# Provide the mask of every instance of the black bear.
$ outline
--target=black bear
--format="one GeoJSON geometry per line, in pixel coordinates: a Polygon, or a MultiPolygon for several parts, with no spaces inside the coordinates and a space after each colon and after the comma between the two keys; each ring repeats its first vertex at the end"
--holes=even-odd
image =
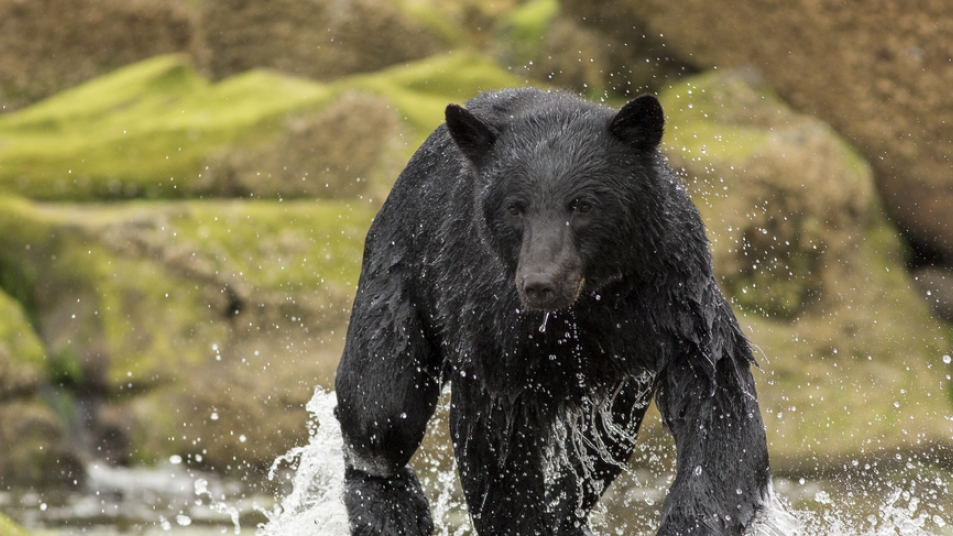
{"type": "Polygon", "coordinates": [[[750,347],[713,276],[707,238],[700,215],[659,150],[665,117],[657,99],[644,94],[617,111],[563,93],[521,89],[488,93],[446,110],[446,121],[420,147],[398,179],[367,235],[362,270],[335,386],[346,461],[345,500],[352,534],[419,536],[434,530],[428,503],[408,462],[419,446],[443,385],[451,382],[450,430],[462,485],[475,531],[480,535],[587,535],[589,511],[631,456],[638,428],[652,394],[676,443],[677,473],[663,506],[658,535],[740,535],[766,502],[770,481],[766,440],[750,369],[754,361],[750,347]]]}

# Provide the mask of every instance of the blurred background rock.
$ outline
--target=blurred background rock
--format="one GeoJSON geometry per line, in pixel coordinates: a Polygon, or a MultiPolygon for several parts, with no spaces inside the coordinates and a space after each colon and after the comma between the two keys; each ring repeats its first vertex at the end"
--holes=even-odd
{"type": "MultiPolygon", "coordinates": [[[[0,0],[0,446],[0,483],[6,486],[81,481],[84,464],[96,459],[119,465],[151,464],[177,454],[194,467],[224,472],[257,472],[307,437],[305,404],[315,385],[330,386],[343,340],[366,228],[410,154],[442,119],[443,108],[485,90],[528,84],[567,89],[616,107],[639,92],[659,93],[669,117],[664,149],[707,219],[719,280],[760,352],[758,380],[774,464],[780,473],[816,470],[888,452],[951,448],[950,323],[953,318],[953,110],[947,98],[953,75],[953,7],[945,1],[774,2],[477,0],[0,0]]],[[[658,423],[643,433],[662,436],[658,423]]]]}

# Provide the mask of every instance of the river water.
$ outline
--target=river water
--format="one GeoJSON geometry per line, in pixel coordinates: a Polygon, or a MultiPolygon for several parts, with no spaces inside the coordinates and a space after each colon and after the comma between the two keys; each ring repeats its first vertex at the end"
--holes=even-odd
{"type": "MultiPolygon", "coordinates": [[[[180,535],[236,534],[266,536],[346,536],[346,515],[339,499],[343,469],[340,432],[333,417],[334,395],[319,389],[307,407],[313,416],[309,444],[294,449],[277,460],[271,482],[244,482],[196,472],[175,457],[151,469],[118,469],[95,464],[89,467],[87,482],[81,490],[0,491],[0,510],[39,535],[175,534],[180,535]]],[[[852,465],[834,475],[775,479],[778,503],[774,512],[764,520],[757,534],[823,536],[953,535],[952,474],[944,461],[899,453],[892,459],[852,465]]],[[[590,520],[596,534],[654,535],[661,505],[671,480],[672,457],[669,446],[650,442],[635,455],[631,470],[615,482],[590,520]]],[[[467,536],[471,531],[447,443],[427,442],[414,464],[430,497],[438,536],[467,536]]],[[[429,435],[440,436],[435,423],[429,435]]]]}

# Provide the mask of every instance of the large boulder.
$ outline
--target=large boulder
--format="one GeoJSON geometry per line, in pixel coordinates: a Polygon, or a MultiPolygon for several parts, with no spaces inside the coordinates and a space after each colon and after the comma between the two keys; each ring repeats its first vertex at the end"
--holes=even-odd
{"type": "Polygon", "coordinates": [[[423,58],[445,49],[441,40],[424,25],[400,10],[396,3],[384,0],[351,0],[344,2],[329,0],[222,0],[202,2],[201,6],[202,30],[207,51],[207,66],[213,78],[222,78],[257,67],[268,67],[296,75],[327,81],[355,73],[375,71],[389,66],[423,58]]]}
{"type": "Polygon", "coordinates": [[[902,448],[921,451],[931,445],[950,446],[953,426],[945,416],[951,412],[948,356],[952,348],[943,327],[930,315],[905,267],[904,247],[895,228],[887,221],[875,195],[871,169],[832,129],[815,118],[795,113],[749,72],[719,71],[687,79],[662,93],[661,98],[669,120],[665,138],[666,152],[674,168],[680,171],[707,224],[718,282],[737,310],[742,326],[755,344],[762,371],[756,377],[774,464],[781,471],[836,465],[902,448]]]}
{"type": "Polygon", "coordinates": [[[181,0],[0,0],[0,112],[9,112],[121,66],[159,54],[189,51],[193,46],[195,23],[187,4],[181,0]]]}
{"type": "MultiPolygon", "coordinates": [[[[641,35],[657,36],[665,42],[667,53],[698,67],[723,69],[750,66],[760,70],[769,86],[796,109],[819,117],[848,139],[871,165],[877,188],[884,201],[884,209],[916,249],[914,262],[953,267],[953,147],[944,140],[953,139],[953,107],[947,103],[949,90],[953,85],[953,41],[944,37],[953,33],[953,3],[928,0],[824,3],[808,0],[781,3],[744,0],[737,2],[713,2],[702,0],[629,0],[621,2],[569,0],[567,7],[579,20],[616,38],[639,39],[641,35]]],[[[931,289],[942,293],[949,285],[936,285],[931,289]]]]}

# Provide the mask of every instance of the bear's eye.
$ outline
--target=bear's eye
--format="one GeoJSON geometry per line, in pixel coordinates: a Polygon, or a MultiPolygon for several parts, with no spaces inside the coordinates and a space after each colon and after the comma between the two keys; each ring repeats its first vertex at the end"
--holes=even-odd
{"type": "Polygon", "coordinates": [[[518,216],[521,214],[521,210],[515,205],[511,205],[507,207],[507,209],[508,213],[512,216],[518,216]]]}
{"type": "Polygon", "coordinates": [[[592,204],[587,201],[583,200],[575,200],[572,205],[572,210],[576,212],[581,214],[585,214],[589,213],[592,209],[592,204]]]}

